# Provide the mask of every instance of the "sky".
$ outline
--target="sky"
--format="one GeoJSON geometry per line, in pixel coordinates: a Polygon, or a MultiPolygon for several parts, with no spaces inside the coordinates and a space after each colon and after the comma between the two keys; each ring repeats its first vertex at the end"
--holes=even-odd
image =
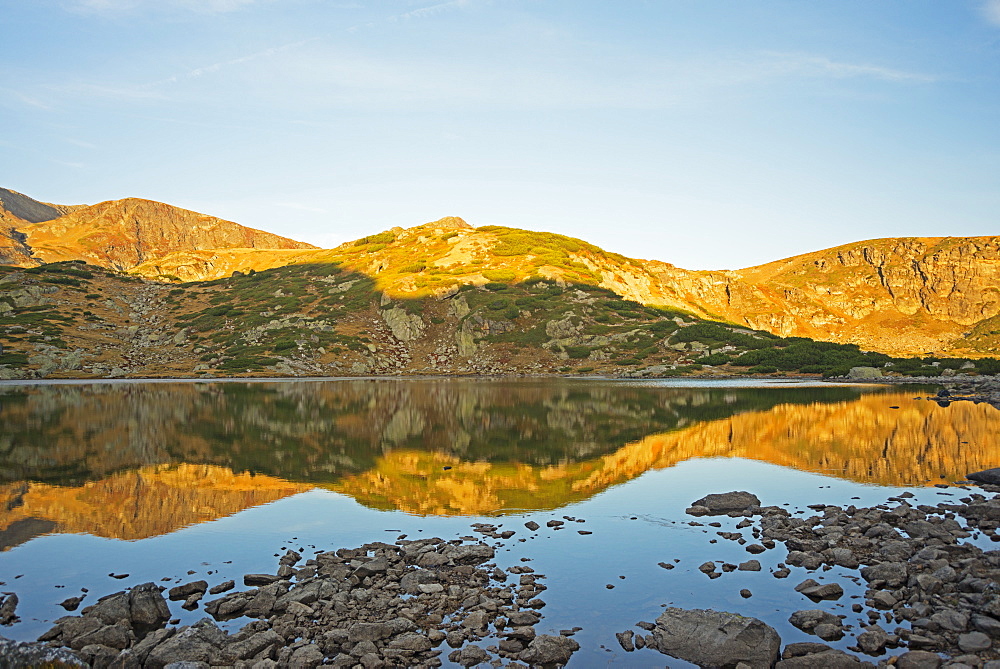
{"type": "Polygon", "coordinates": [[[0,0],[3,31],[0,53],[0,185],[44,201],[73,205],[130,197],[153,199],[327,247],[397,226],[410,227],[447,216],[460,216],[473,226],[502,225],[567,234],[632,257],[662,260],[689,269],[736,269],[864,239],[904,236],[1000,235],[1000,0],[837,0],[618,0],[0,0]]]}

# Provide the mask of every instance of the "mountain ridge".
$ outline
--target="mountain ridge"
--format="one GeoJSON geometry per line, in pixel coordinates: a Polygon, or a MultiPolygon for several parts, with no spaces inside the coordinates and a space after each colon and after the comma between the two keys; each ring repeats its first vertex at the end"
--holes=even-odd
{"type": "Polygon", "coordinates": [[[6,231],[0,241],[0,263],[25,266],[77,259],[154,280],[173,282],[210,281],[233,275],[301,264],[332,263],[373,278],[376,288],[394,299],[413,299],[446,294],[461,286],[519,282],[535,277],[563,282],[595,285],[642,304],[672,309],[785,337],[803,337],[857,345],[866,350],[907,355],[937,353],[985,355],[998,351],[993,321],[1000,316],[1000,237],[904,237],[858,241],[737,270],[687,270],[663,261],[628,258],[565,235],[497,226],[474,227],[454,216],[408,228],[396,228],[326,249],[161,203],[133,198],[73,207],[44,204],[17,193],[15,210],[53,218],[28,222],[11,212],[0,188],[6,231]]]}

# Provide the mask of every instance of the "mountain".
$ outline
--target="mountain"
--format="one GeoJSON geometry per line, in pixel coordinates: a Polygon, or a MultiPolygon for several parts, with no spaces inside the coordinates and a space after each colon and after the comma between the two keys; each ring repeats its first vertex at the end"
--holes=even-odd
{"type": "Polygon", "coordinates": [[[149,260],[183,250],[222,249],[313,249],[311,245],[247,227],[218,218],[144,199],[130,198],[82,207],[57,218],[39,221],[20,228],[34,259],[47,263],[80,259],[102,266],[124,271],[129,270],[149,260]]]}
{"type": "Polygon", "coordinates": [[[934,354],[949,351],[971,354],[996,354],[995,341],[972,342],[965,339],[978,324],[1000,315],[1000,237],[879,239],[854,243],[735,271],[691,271],[658,261],[630,259],[566,236],[494,226],[473,228],[460,219],[449,218],[404,230],[399,228],[330,249],[304,252],[182,251],[136,266],[135,273],[149,277],[175,276],[185,280],[204,280],[291,264],[333,262],[376,278],[380,288],[395,296],[421,296],[455,283],[516,282],[534,276],[597,285],[640,303],[685,311],[703,318],[724,321],[786,337],[804,337],[858,345],[864,349],[904,355],[934,354]]]}
{"type": "MultiPolygon", "coordinates": [[[[75,318],[138,329],[141,335],[178,337],[177,331],[201,332],[200,356],[210,371],[228,359],[232,373],[248,351],[264,359],[286,360],[266,342],[293,314],[313,324],[298,328],[296,350],[309,349],[321,326],[356,346],[317,345],[318,362],[293,373],[323,373],[337,349],[344,369],[362,373],[416,370],[462,371],[505,370],[532,373],[520,336],[539,348],[531,363],[553,370],[578,359],[601,371],[619,360],[682,366],[716,351],[762,368],[839,370],[848,359],[829,353],[816,365],[791,364],[776,353],[744,355],[755,348],[787,346],[761,343],[765,332],[778,339],[806,338],[845,344],[894,356],[931,355],[982,357],[1000,353],[1000,237],[887,239],[863,241],[735,271],[691,271],[660,261],[628,258],[564,235],[498,226],[474,227],[454,216],[406,229],[395,228],[326,250],[206,215],[147,200],[128,199],[72,208],[48,204],[2,190],[4,237],[0,237],[0,262],[42,273],[44,286],[29,286],[31,274],[13,283],[25,294],[0,303],[0,311],[60,303],[75,318]],[[40,294],[68,281],[81,282],[81,270],[115,297],[94,301],[62,289],[58,298],[40,294]],[[706,320],[727,324],[727,333],[698,339],[672,332],[706,320]],[[210,328],[265,328],[260,334],[225,335],[210,328]],[[647,331],[654,313],[674,324],[656,333],[647,331]],[[556,287],[564,292],[540,310],[530,307],[556,287]],[[445,339],[456,344],[462,364],[450,353],[434,353],[445,339]],[[509,352],[485,355],[499,344],[514,344],[509,352]],[[65,264],[70,260],[86,260],[90,270],[65,264]],[[630,336],[646,343],[629,349],[625,343],[630,336]],[[361,360],[370,344],[382,352],[361,360]],[[147,283],[110,286],[130,278],[147,283]],[[112,274],[95,273],[93,267],[113,270],[112,274]],[[527,367],[509,366],[520,359],[527,367]]],[[[125,374],[182,372],[150,362],[125,365],[112,362],[97,369],[123,369],[125,374]]],[[[162,351],[162,340],[140,338],[148,352],[162,351]]]]}
{"type": "Polygon", "coordinates": [[[81,207],[66,205],[55,205],[38,201],[12,190],[0,188],[0,263],[17,265],[32,264],[30,249],[26,246],[24,235],[18,229],[30,224],[54,219],[81,207]]]}

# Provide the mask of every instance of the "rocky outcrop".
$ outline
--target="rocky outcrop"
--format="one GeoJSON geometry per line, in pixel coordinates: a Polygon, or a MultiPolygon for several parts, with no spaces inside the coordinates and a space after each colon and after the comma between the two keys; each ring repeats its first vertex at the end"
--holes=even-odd
{"type": "Polygon", "coordinates": [[[419,314],[410,313],[404,308],[396,306],[388,309],[383,309],[381,313],[384,320],[390,329],[393,335],[399,340],[405,342],[409,342],[419,338],[423,333],[425,327],[425,323],[419,314]]]}

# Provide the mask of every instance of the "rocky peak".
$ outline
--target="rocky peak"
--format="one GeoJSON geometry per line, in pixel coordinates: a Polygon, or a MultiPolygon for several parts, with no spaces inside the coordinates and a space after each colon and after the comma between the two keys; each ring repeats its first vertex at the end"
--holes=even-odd
{"type": "MultiPolygon", "coordinates": [[[[86,205],[57,205],[38,201],[12,190],[0,188],[0,208],[23,222],[35,223],[52,220],[86,205]]],[[[0,211],[0,218],[10,218],[4,216],[0,211]]]]}

